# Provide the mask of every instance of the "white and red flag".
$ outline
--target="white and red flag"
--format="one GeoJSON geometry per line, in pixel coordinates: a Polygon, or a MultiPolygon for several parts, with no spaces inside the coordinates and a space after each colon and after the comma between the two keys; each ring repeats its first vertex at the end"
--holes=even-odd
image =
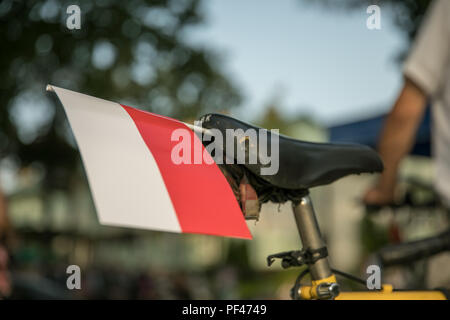
{"type": "MultiPolygon", "coordinates": [[[[175,129],[185,129],[190,133],[192,141],[204,148],[199,138],[183,122],[126,106],[53,86],[49,86],[57,95],[63,105],[80,151],[99,218],[101,224],[172,232],[195,233],[252,239],[238,203],[226,179],[213,160],[189,164],[181,163],[176,165],[171,158],[171,152],[175,142],[170,139],[175,129]]],[[[201,153],[209,157],[208,152],[201,153]]]]}

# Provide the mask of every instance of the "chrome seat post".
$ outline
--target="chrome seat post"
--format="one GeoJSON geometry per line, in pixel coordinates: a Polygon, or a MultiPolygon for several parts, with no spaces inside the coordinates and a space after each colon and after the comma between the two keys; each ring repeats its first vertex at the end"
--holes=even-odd
{"type": "MultiPolygon", "coordinates": [[[[325,247],[325,243],[322,238],[313,207],[311,199],[307,194],[297,203],[293,203],[293,210],[297,226],[304,249],[315,250],[325,247]]],[[[327,257],[324,257],[309,265],[308,266],[310,270],[312,280],[319,280],[327,278],[332,275],[331,269],[327,257]]]]}

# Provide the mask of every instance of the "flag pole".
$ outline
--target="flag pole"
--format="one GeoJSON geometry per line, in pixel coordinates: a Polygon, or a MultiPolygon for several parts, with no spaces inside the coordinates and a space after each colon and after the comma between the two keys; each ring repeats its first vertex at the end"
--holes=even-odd
{"type": "MultiPolygon", "coordinates": [[[[183,122],[181,122],[193,131],[197,133],[200,133],[208,135],[213,136],[212,132],[209,130],[202,127],[196,126],[195,125],[183,122]]],[[[46,89],[47,92],[55,92],[54,88],[49,84],[47,84],[46,89]]]]}
{"type": "Polygon", "coordinates": [[[212,132],[211,131],[207,129],[202,127],[196,126],[195,125],[183,122],[186,126],[195,132],[204,134],[208,135],[213,136],[212,132]]]}

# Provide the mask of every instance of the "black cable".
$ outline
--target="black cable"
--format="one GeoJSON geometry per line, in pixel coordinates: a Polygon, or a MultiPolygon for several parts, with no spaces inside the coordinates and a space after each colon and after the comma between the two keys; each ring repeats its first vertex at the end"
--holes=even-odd
{"type": "MultiPolygon", "coordinates": [[[[361,278],[359,278],[350,274],[343,272],[339,270],[331,268],[333,269],[330,270],[336,274],[349,279],[365,286],[366,286],[366,281],[361,278]]],[[[309,268],[308,268],[304,270],[303,270],[296,279],[295,282],[295,287],[297,287],[300,283],[300,282],[306,274],[310,272],[309,268]]]]}
{"type": "Polygon", "coordinates": [[[352,275],[335,269],[331,269],[332,271],[333,272],[341,276],[349,279],[365,286],[367,285],[366,281],[358,277],[352,275]]]}
{"type": "Polygon", "coordinates": [[[301,272],[297,277],[295,281],[294,287],[292,288],[291,297],[292,299],[297,300],[300,298],[298,294],[298,291],[300,287],[300,283],[303,278],[310,270],[307,268],[301,272]]]}

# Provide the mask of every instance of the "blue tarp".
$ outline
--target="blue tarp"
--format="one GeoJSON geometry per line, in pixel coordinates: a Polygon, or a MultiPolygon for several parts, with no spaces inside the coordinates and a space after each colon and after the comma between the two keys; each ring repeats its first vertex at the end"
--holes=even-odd
{"type": "MultiPolygon", "coordinates": [[[[329,128],[330,140],[332,142],[347,142],[358,143],[370,146],[375,149],[378,142],[378,138],[387,114],[382,115],[346,124],[335,126],[329,128]]],[[[431,108],[427,107],[424,117],[417,132],[416,138],[416,142],[411,152],[411,154],[431,157],[431,108]]]]}

